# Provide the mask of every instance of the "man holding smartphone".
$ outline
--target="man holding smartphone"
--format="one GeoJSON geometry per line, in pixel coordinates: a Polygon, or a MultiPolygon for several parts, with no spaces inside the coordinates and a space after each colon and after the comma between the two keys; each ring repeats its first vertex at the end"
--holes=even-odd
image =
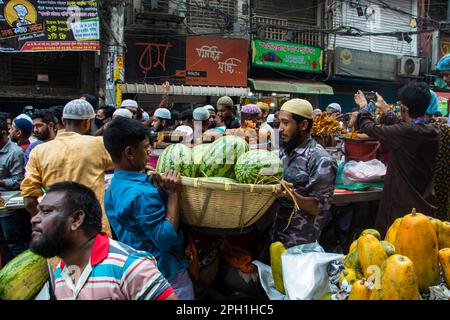
{"type": "Polygon", "coordinates": [[[404,121],[389,125],[380,125],[376,123],[368,109],[367,100],[363,92],[359,91],[355,94],[355,102],[361,107],[356,116],[355,127],[369,136],[378,140],[386,145],[390,151],[384,188],[375,224],[375,228],[384,235],[388,227],[393,223],[395,219],[409,213],[414,208],[419,212],[433,217],[437,208],[433,180],[433,170],[435,166],[439,143],[439,130],[434,126],[415,121],[424,115],[429,105],[431,97],[428,85],[423,83],[410,83],[401,88],[398,93],[401,106],[401,116],[404,121]]]}

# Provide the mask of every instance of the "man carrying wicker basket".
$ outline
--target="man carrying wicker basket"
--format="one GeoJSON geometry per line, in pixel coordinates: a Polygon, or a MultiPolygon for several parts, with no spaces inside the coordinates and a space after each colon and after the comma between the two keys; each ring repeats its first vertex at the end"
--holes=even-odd
{"type": "Polygon", "coordinates": [[[334,158],[319,144],[311,136],[311,130],[313,123],[313,107],[308,101],[301,99],[292,99],[283,104],[279,117],[280,121],[279,132],[283,147],[280,151],[280,156],[283,162],[284,170],[284,176],[281,184],[282,188],[278,190],[277,195],[279,199],[279,207],[271,233],[271,242],[280,241],[287,247],[313,242],[319,239],[322,230],[331,219],[330,204],[333,195],[337,168],[337,164],[334,158]]]}
{"type": "Polygon", "coordinates": [[[180,218],[178,198],[181,184],[181,178],[180,174],[171,170],[161,176],[156,176],[154,181],[144,173],[147,162],[150,142],[148,128],[140,122],[132,119],[122,118],[117,118],[110,123],[104,134],[104,144],[110,154],[114,164],[115,172],[110,185],[105,194],[105,209],[118,240],[136,249],[151,253],[157,260],[158,268],[171,285],[177,296],[184,301],[194,299],[193,285],[187,270],[189,264],[184,258],[184,237],[182,232],[179,228],[180,218]]]}

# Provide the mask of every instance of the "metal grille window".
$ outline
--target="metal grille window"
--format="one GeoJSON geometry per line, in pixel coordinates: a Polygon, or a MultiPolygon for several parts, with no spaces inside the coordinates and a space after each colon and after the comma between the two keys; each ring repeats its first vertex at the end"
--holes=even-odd
{"type": "Polygon", "coordinates": [[[231,0],[186,0],[188,12],[187,13],[187,22],[190,27],[194,29],[204,29],[212,31],[219,31],[225,29],[227,22],[232,25],[237,16],[237,1],[231,0]]]}
{"type": "Polygon", "coordinates": [[[285,0],[255,0],[253,3],[254,14],[252,17],[252,26],[269,26],[262,29],[264,31],[262,36],[267,39],[287,41],[303,44],[321,46],[322,44],[322,36],[316,31],[320,26],[320,22],[318,19],[318,13],[321,4],[316,0],[308,0],[302,1],[300,6],[299,1],[285,0]],[[288,32],[288,29],[296,31],[288,32]]]}
{"type": "Polygon", "coordinates": [[[80,88],[81,84],[80,77],[80,55],[76,52],[62,52],[60,53],[26,53],[12,54],[0,53],[0,71],[2,75],[0,78],[0,84],[15,86],[28,86],[37,84],[37,74],[43,74],[48,75],[48,82],[38,83],[41,85],[47,85],[52,87],[65,88],[63,87],[74,88],[80,88]]]}
{"type": "Polygon", "coordinates": [[[309,26],[302,24],[293,23],[285,19],[278,19],[267,17],[258,16],[254,16],[252,20],[253,26],[261,25],[262,26],[271,26],[269,27],[264,27],[262,36],[266,39],[286,41],[290,41],[296,43],[310,45],[321,46],[321,37],[319,32],[315,31],[317,28],[313,26],[309,26]],[[293,30],[299,30],[299,32],[289,32],[288,29],[293,30]]]}

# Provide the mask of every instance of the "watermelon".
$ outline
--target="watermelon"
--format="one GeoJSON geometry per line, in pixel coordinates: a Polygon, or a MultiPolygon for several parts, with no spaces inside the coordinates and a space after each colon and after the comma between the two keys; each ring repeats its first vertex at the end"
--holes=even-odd
{"type": "Polygon", "coordinates": [[[28,300],[33,298],[42,288],[49,277],[47,260],[28,249],[16,257],[0,270],[0,300],[28,300]]]}
{"type": "Polygon", "coordinates": [[[170,145],[166,148],[158,159],[156,170],[157,172],[162,173],[168,172],[171,169],[178,172],[183,176],[193,177],[194,175],[192,163],[191,149],[185,145],[181,143],[176,143],[170,145]]]}
{"type": "Polygon", "coordinates": [[[193,169],[193,177],[203,177],[203,175],[201,171],[200,170],[200,166],[203,160],[204,156],[209,149],[211,145],[212,144],[199,144],[191,149],[193,166],[192,171],[193,169]]]}
{"type": "Polygon", "coordinates": [[[249,145],[245,140],[239,137],[231,135],[227,135],[222,137],[215,141],[207,151],[200,166],[200,170],[206,177],[225,177],[233,179],[235,178],[235,172],[234,167],[239,156],[240,156],[249,150],[249,145]]]}
{"type": "Polygon", "coordinates": [[[235,167],[236,180],[241,183],[252,184],[276,184],[282,179],[283,171],[283,164],[279,157],[277,152],[273,152],[265,150],[251,150],[243,155],[239,158],[235,167]]]}

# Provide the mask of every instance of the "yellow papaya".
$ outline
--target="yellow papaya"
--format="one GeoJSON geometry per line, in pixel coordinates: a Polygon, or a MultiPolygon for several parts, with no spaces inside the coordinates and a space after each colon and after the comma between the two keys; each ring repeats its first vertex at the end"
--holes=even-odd
{"type": "Polygon", "coordinates": [[[432,222],[433,226],[435,229],[437,234],[439,234],[441,227],[442,221],[436,218],[428,216],[429,220],[432,222]]]}
{"type": "Polygon", "coordinates": [[[381,275],[380,288],[375,287],[371,295],[370,300],[416,300],[420,299],[418,281],[413,262],[408,257],[396,254],[388,258],[383,264],[381,268],[381,275]]]}
{"type": "Polygon", "coordinates": [[[389,242],[393,244],[395,244],[395,239],[398,227],[399,226],[402,219],[403,218],[397,218],[394,222],[389,228],[384,239],[384,240],[389,242]]]}
{"type": "Polygon", "coordinates": [[[364,235],[365,235],[369,234],[374,236],[375,237],[379,240],[381,240],[381,236],[378,230],[372,229],[365,229],[365,231],[364,229],[360,235],[360,237],[364,235]]]}
{"type": "Polygon", "coordinates": [[[365,280],[366,279],[362,279],[357,281],[352,285],[352,288],[348,298],[348,300],[368,300],[370,299],[371,291],[368,286],[365,280]]]}
{"type": "Polygon", "coordinates": [[[440,230],[438,236],[439,249],[448,248],[450,248],[450,222],[444,221],[446,222],[442,222],[440,230]]]}
{"type": "Polygon", "coordinates": [[[409,258],[414,264],[419,283],[419,289],[421,293],[425,293],[429,292],[429,287],[438,284],[440,275],[438,256],[438,241],[435,229],[431,221],[425,215],[418,213],[413,209],[411,214],[404,216],[398,228],[395,243],[396,252],[409,258]]]}
{"type": "Polygon", "coordinates": [[[362,271],[365,277],[368,278],[369,274],[368,269],[370,266],[375,265],[381,267],[382,263],[387,259],[387,255],[383,246],[377,238],[370,234],[362,235],[358,240],[358,253],[362,271]]]}
{"type": "Polygon", "coordinates": [[[358,252],[357,248],[356,248],[343,258],[343,263],[346,268],[353,269],[360,271],[361,269],[360,261],[359,259],[358,252]]]}
{"type": "Polygon", "coordinates": [[[350,246],[349,250],[349,254],[351,252],[356,248],[358,240],[354,240],[350,246]]]}
{"type": "Polygon", "coordinates": [[[281,242],[277,241],[270,245],[270,258],[272,273],[274,281],[275,287],[281,293],[285,294],[285,290],[283,281],[282,264],[281,256],[286,250],[284,246],[281,242]]]}
{"type": "Polygon", "coordinates": [[[387,241],[382,240],[380,242],[385,250],[387,257],[391,256],[391,255],[395,254],[395,246],[391,243],[387,241]]]}
{"type": "Polygon", "coordinates": [[[448,288],[450,288],[450,248],[444,248],[440,250],[439,251],[439,259],[442,269],[443,269],[444,277],[445,280],[448,288]]]}
{"type": "Polygon", "coordinates": [[[342,284],[344,280],[346,280],[348,284],[353,285],[354,282],[360,279],[362,279],[363,275],[359,272],[355,270],[350,268],[346,268],[341,272],[339,280],[339,287],[342,288],[342,284]]]}

